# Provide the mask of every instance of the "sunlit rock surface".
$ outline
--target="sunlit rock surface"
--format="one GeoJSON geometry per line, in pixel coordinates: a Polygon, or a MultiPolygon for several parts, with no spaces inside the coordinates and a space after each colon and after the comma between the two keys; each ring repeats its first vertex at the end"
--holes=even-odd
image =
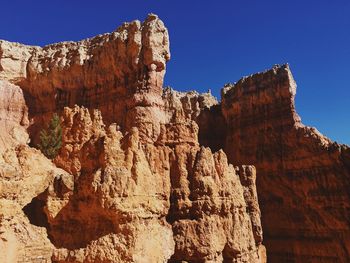
{"type": "Polygon", "coordinates": [[[64,42],[41,47],[32,47],[4,41],[0,41],[0,91],[3,95],[0,101],[2,133],[0,179],[0,262],[216,262],[266,262],[257,191],[255,184],[257,173],[254,166],[231,164],[222,148],[211,149],[199,143],[210,134],[208,122],[212,108],[221,107],[210,93],[199,94],[195,92],[182,93],[163,86],[166,63],[170,58],[168,32],[159,18],[151,13],[144,22],[135,21],[124,24],[113,32],[77,42],[64,42]],[[38,140],[38,133],[55,112],[59,113],[63,132],[62,147],[58,156],[52,162],[34,148],[38,140]]]}

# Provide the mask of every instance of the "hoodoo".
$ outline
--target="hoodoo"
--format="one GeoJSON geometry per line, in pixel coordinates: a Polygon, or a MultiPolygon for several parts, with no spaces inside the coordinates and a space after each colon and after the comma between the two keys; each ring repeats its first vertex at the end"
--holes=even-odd
{"type": "Polygon", "coordinates": [[[262,243],[262,231],[255,180],[256,172],[254,166],[235,166],[229,163],[223,150],[213,151],[200,144],[198,139],[199,127],[197,121],[201,112],[218,103],[210,94],[199,94],[195,92],[181,93],[162,86],[167,62],[170,58],[168,33],[162,21],[155,15],[150,15],[143,23],[136,21],[124,24],[114,32],[78,42],[65,42],[42,47],[33,47],[2,41],[0,46],[1,84],[3,116],[11,136],[11,142],[3,135],[0,181],[1,210],[1,251],[1,262],[26,262],[40,258],[49,262],[230,262],[266,262],[265,249],[262,243]],[[27,144],[29,134],[34,146],[39,132],[54,112],[61,116],[62,136],[62,147],[59,154],[52,162],[27,144]]]}
{"type": "Polygon", "coordinates": [[[129,262],[230,262],[253,263],[279,262],[350,262],[349,200],[350,150],[348,146],[337,144],[324,137],[314,128],[304,126],[296,112],[294,102],[296,86],[288,65],[276,66],[267,71],[249,76],[223,88],[220,103],[210,93],[180,92],[162,86],[167,63],[170,58],[168,30],[155,14],[150,14],[144,22],[136,21],[125,23],[113,32],[77,42],[65,42],[39,47],[0,40],[0,262],[54,262],[58,263],[129,262]],[[59,114],[62,131],[62,146],[57,156],[51,161],[36,148],[41,130],[55,113],[59,114]]]}

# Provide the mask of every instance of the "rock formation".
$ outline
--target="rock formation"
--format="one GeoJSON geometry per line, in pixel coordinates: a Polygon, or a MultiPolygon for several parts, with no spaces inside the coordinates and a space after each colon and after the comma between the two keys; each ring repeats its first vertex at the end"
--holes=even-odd
{"type": "Polygon", "coordinates": [[[124,24],[114,32],[78,42],[65,42],[42,47],[32,47],[4,41],[0,41],[0,92],[4,95],[0,101],[1,123],[10,133],[0,133],[4,142],[1,146],[0,195],[0,236],[1,262],[223,262],[266,262],[265,249],[262,243],[262,231],[257,193],[255,185],[256,171],[254,166],[244,165],[234,166],[228,162],[225,152],[219,149],[212,150],[201,145],[197,137],[206,137],[210,132],[200,133],[201,123],[205,123],[202,113],[207,112],[210,119],[210,109],[220,106],[209,93],[201,94],[195,92],[181,93],[162,86],[166,61],[170,58],[168,33],[161,20],[150,14],[144,23],[137,21],[124,24]],[[35,146],[38,132],[54,112],[60,113],[63,133],[63,145],[59,154],[52,162],[35,149],[27,145],[29,136],[35,146]]]}
{"type": "Polygon", "coordinates": [[[210,93],[178,92],[162,86],[166,63],[170,58],[168,33],[162,21],[152,13],[143,23],[136,21],[124,24],[113,32],[77,42],[64,42],[43,47],[34,47],[0,40],[0,218],[0,262],[195,262],[266,262],[266,253],[263,244],[263,231],[269,262],[350,262],[349,196],[350,148],[333,142],[323,136],[314,128],[304,126],[296,112],[294,102],[296,86],[288,65],[276,66],[270,70],[243,78],[236,83],[226,85],[222,90],[222,100],[219,104],[210,93]],[[63,134],[62,147],[58,156],[52,162],[34,148],[38,133],[55,111],[60,114],[63,134]]]}
{"type": "Polygon", "coordinates": [[[9,147],[14,146],[19,142],[26,144],[29,139],[28,135],[26,131],[29,125],[28,112],[28,108],[26,104],[22,89],[21,88],[6,81],[0,80],[0,145],[0,154],[9,147]]]}
{"type": "Polygon", "coordinates": [[[257,169],[257,185],[263,225],[265,242],[267,249],[269,262],[350,262],[350,233],[349,218],[350,198],[349,194],[350,174],[350,147],[334,143],[322,135],[314,128],[307,127],[302,124],[295,110],[294,98],[296,93],[296,85],[288,65],[274,67],[267,71],[243,78],[233,85],[227,85],[222,91],[222,113],[226,121],[226,129],[227,133],[224,148],[230,162],[237,164],[254,164],[257,169]]]}
{"type": "Polygon", "coordinates": [[[108,124],[115,122],[124,127],[131,128],[138,117],[139,106],[150,107],[148,114],[158,114],[152,111],[152,106],[159,106],[162,89],[166,63],[170,58],[168,33],[162,21],[156,15],[150,15],[143,23],[136,21],[125,23],[114,32],[98,36],[78,42],[65,42],[49,45],[42,48],[23,45],[4,41],[0,41],[0,78],[18,84],[26,94],[30,118],[34,119],[33,123],[30,128],[32,139],[36,140],[35,135],[51,113],[62,110],[65,106],[83,105],[91,109],[97,108],[102,112],[104,119],[108,124]]]}

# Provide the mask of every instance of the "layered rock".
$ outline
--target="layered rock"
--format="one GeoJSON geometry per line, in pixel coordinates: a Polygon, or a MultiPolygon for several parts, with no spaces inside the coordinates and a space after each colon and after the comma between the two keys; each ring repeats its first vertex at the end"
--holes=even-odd
{"type": "MultiPolygon", "coordinates": [[[[161,125],[161,134],[156,142],[150,143],[140,135],[138,127],[134,127],[123,136],[114,123],[105,130],[100,114],[95,110],[91,116],[87,109],[77,107],[72,110],[67,108],[64,110],[63,121],[64,144],[61,153],[55,160],[56,164],[73,173],[75,178],[74,190],[64,187],[67,193],[47,192],[46,203],[62,204],[64,208],[58,212],[55,204],[53,212],[47,207],[50,228],[49,235],[54,245],[60,249],[55,252],[53,258],[55,262],[144,262],[162,262],[170,259],[171,262],[185,261],[230,262],[237,260],[241,262],[264,262],[264,249],[262,245],[262,235],[255,183],[255,169],[251,166],[236,168],[229,164],[223,151],[213,154],[209,148],[200,147],[197,140],[198,126],[193,120],[187,118],[179,106],[176,111],[168,108],[167,114],[173,113],[172,121],[161,125]],[[76,235],[76,230],[87,235],[76,235]],[[113,239],[113,250],[110,243],[113,239]],[[147,236],[154,237],[150,241],[147,236]]],[[[174,105],[175,101],[169,102],[165,105],[174,105]]]]}
{"type": "Polygon", "coordinates": [[[333,142],[320,134],[316,129],[304,126],[296,112],[294,102],[296,85],[288,66],[276,66],[270,70],[244,78],[223,88],[221,105],[210,93],[200,94],[193,92],[181,93],[162,86],[166,63],[170,58],[168,33],[162,21],[155,15],[150,15],[143,23],[136,21],[124,24],[113,32],[77,42],[65,42],[39,47],[0,41],[0,217],[0,262],[50,261],[59,262],[266,262],[265,249],[263,245],[258,196],[261,204],[264,235],[270,262],[350,262],[349,200],[350,148],[333,142]],[[60,114],[63,128],[63,147],[53,163],[36,150],[27,145],[30,136],[35,146],[39,130],[55,111],[60,114]]]}
{"type": "Polygon", "coordinates": [[[198,139],[202,113],[218,103],[211,94],[181,93],[162,87],[166,61],[170,58],[168,34],[161,20],[152,14],[143,23],[137,21],[126,23],[114,32],[78,42],[65,42],[42,47],[33,47],[1,41],[0,50],[0,78],[20,86],[8,85],[3,94],[19,94],[5,96],[0,109],[6,109],[17,127],[28,128],[34,144],[38,129],[43,128],[43,124],[55,111],[60,112],[63,136],[61,152],[54,160],[54,165],[38,151],[26,145],[23,140],[4,146],[4,163],[8,155],[15,155],[10,166],[14,166],[17,173],[6,170],[2,172],[0,193],[4,214],[0,224],[7,229],[0,236],[10,241],[0,245],[7,256],[6,261],[16,260],[22,262],[26,258],[15,254],[19,247],[25,256],[46,262],[122,262],[266,262],[255,182],[255,169],[252,165],[235,167],[227,161],[226,155],[222,150],[214,153],[208,148],[201,146],[198,139]],[[11,220],[16,220],[23,225],[23,238],[17,236],[18,232],[11,220]],[[18,97],[15,108],[8,107],[13,99],[18,97]],[[35,242],[31,238],[31,232],[36,233],[35,242]],[[41,249],[37,249],[36,243],[42,244],[41,249]],[[18,244],[15,248],[9,244],[18,244]],[[16,180],[19,173],[22,177],[16,180]]]}
{"type": "MultiPolygon", "coordinates": [[[[35,119],[30,131],[34,140],[37,132],[50,115],[50,113],[60,111],[66,106],[72,107],[76,104],[99,109],[107,123],[115,122],[124,127],[131,128],[138,116],[138,106],[147,107],[161,103],[160,96],[162,92],[163,79],[165,72],[166,63],[170,58],[168,33],[162,21],[155,15],[151,15],[142,23],[138,20],[129,23],[125,23],[120,27],[116,31],[77,42],[65,42],[49,45],[42,48],[28,46],[2,41],[0,47],[0,77],[17,84],[27,93],[27,102],[30,108],[30,117],[35,119]]],[[[150,109],[149,114],[157,114],[150,109]]]]}
{"type": "Polygon", "coordinates": [[[47,236],[47,230],[43,226],[48,226],[46,217],[42,210],[45,204],[38,199],[41,193],[46,190],[56,177],[67,176],[65,171],[56,167],[44,156],[37,150],[24,145],[19,145],[14,148],[8,148],[0,157],[0,253],[0,261],[5,263],[20,262],[50,262],[54,247],[47,236]]]}
{"type": "Polygon", "coordinates": [[[1,125],[0,134],[0,154],[10,147],[14,147],[19,143],[28,143],[29,137],[26,131],[29,125],[28,112],[28,108],[26,104],[23,92],[21,88],[6,81],[0,80],[0,127],[1,125]]]}
{"type": "Polygon", "coordinates": [[[349,211],[350,206],[349,187],[350,168],[349,147],[334,143],[322,135],[315,129],[303,125],[295,110],[294,98],[296,91],[296,85],[288,65],[274,67],[270,70],[244,78],[234,84],[226,86],[222,92],[222,112],[227,124],[225,148],[229,161],[238,164],[254,164],[258,170],[257,185],[262,216],[265,240],[267,247],[269,262],[349,262],[350,258],[349,211]]]}
{"type": "Polygon", "coordinates": [[[40,47],[23,45],[24,44],[9,42],[4,40],[0,40],[0,79],[11,82],[16,82],[26,78],[27,76],[27,65],[28,61],[32,55],[36,50],[40,50],[40,47]]]}
{"type": "Polygon", "coordinates": [[[26,129],[29,125],[28,114],[28,110],[23,93],[21,88],[6,81],[0,80],[0,123],[1,127],[0,134],[0,235],[0,261],[5,263],[34,261],[37,257],[41,257],[41,261],[50,260],[53,247],[47,236],[46,229],[36,226],[36,219],[41,220],[39,213],[35,219],[32,214],[26,215],[26,208],[38,194],[46,189],[54,177],[58,174],[65,173],[63,170],[57,168],[38,151],[27,146],[29,139],[26,129]]]}
{"type": "Polygon", "coordinates": [[[87,109],[75,107],[73,110],[66,108],[63,117],[63,140],[64,144],[61,155],[55,160],[57,164],[72,172],[74,176],[74,185],[67,180],[59,182],[61,186],[46,193],[47,206],[46,210],[50,227],[49,234],[53,243],[59,250],[55,251],[53,258],[54,262],[163,262],[173,254],[174,244],[171,227],[165,220],[169,205],[170,179],[166,174],[152,172],[148,161],[139,141],[138,128],[134,128],[124,136],[114,124],[105,130],[100,116],[97,112],[91,117],[87,109]],[[55,205],[51,208],[51,204],[60,204],[60,210],[55,205]],[[65,162],[66,158],[73,162],[65,162]],[[68,149],[74,149],[71,153],[68,149]]]}

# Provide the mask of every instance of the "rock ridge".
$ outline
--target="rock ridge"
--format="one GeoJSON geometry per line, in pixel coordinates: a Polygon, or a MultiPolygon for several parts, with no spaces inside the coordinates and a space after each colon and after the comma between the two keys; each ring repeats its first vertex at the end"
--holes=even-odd
{"type": "Polygon", "coordinates": [[[257,182],[266,245],[268,254],[269,262],[349,262],[348,246],[349,242],[348,209],[350,203],[348,189],[350,172],[349,167],[349,147],[332,141],[321,134],[314,128],[303,125],[300,118],[296,112],[294,102],[296,91],[296,85],[288,65],[275,66],[270,70],[252,75],[224,88],[222,92],[222,113],[226,121],[227,134],[224,146],[229,161],[237,164],[246,163],[255,165],[258,171],[257,182]]]}
{"type": "Polygon", "coordinates": [[[219,104],[210,93],[178,92],[162,86],[166,63],[170,58],[168,33],[162,21],[155,15],[149,15],[145,22],[134,21],[123,25],[114,32],[78,42],[64,42],[40,48],[2,41],[0,47],[0,91],[4,96],[0,103],[0,109],[14,128],[22,131],[13,141],[2,146],[0,177],[1,212],[0,210],[1,240],[1,262],[23,262],[39,259],[43,262],[256,262],[266,262],[265,249],[262,243],[262,231],[255,179],[257,174],[254,166],[234,166],[228,162],[226,155],[222,150],[214,151],[199,144],[200,114],[219,104]],[[60,113],[62,129],[62,147],[58,156],[51,162],[38,151],[28,146],[28,131],[33,145],[38,131],[54,112],[60,113]]]}
{"type": "Polygon", "coordinates": [[[288,65],[276,65],[271,69],[245,77],[235,83],[224,85],[219,103],[210,93],[180,92],[162,86],[167,63],[170,58],[168,30],[156,15],[150,14],[144,22],[136,21],[125,23],[113,32],[76,42],[63,42],[42,47],[29,46],[0,40],[0,133],[0,253],[0,262],[26,262],[39,259],[43,262],[250,262],[266,263],[265,243],[269,262],[350,262],[349,205],[350,147],[330,141],[314,128],[303,125],[295,109],[296,83],[288,65]],[[60,115],[63,135],[61,152],[54,160],[49,160],[37,150],[29,146],[36,144],[38,132],[55,111],[60,115]]]}

